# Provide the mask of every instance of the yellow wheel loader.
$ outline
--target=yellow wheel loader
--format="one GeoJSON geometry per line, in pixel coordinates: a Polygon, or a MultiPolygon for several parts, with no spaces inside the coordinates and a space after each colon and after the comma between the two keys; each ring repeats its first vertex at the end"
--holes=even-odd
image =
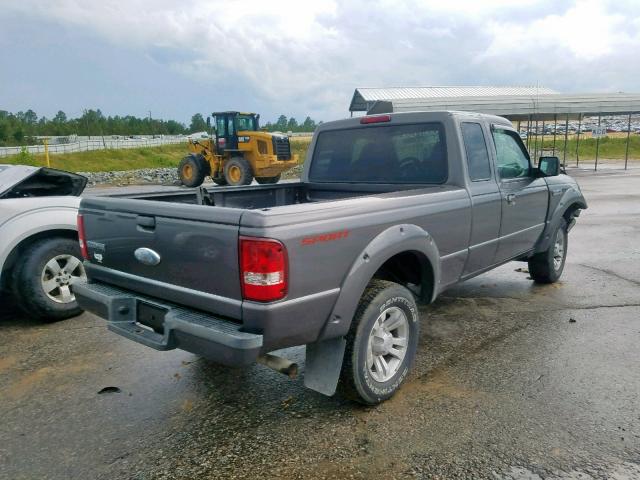
{"type": "MultiPolygon", "coordinates": [[[[288,137],[281,134],[269,133],[259,130],[259,114],[229,111],[213,113],[215,135],[208,139],[189,139],[189,153],[178,165],[178,174],[182,184],[188,187],[196,187],[201,185],[206,177],[210,176],[217,185],[249,185],[254,179],[261,184],[278,183],[282,172],[297,165],[298,161],[297,155],[292,155],[288,137]]],[[[211,127],[211,118],[207,117],[207,123],[211,127]]]]}

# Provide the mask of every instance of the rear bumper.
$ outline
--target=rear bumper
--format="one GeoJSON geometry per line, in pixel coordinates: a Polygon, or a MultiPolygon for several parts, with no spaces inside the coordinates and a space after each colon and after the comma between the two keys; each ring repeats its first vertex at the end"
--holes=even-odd
{"type": "Polygon", "coordinates": [[[198,311],[163,302],[153,298],[133,294],[132,292],[103,283],[79,283],[74,286],[74,293],[81,307],[107,320],[109,330],[142,344],[157,350],[168,350],[178,348],[198,354],[225,365],[245,365],[255,362],[263,345],[263,336],[242,331],[242,325],[198,311]],[[140,317],[145,310],[152,312],[155,329],[148,327],[149,314],[145,315],[147,325],[139,324],[140,317]]]}

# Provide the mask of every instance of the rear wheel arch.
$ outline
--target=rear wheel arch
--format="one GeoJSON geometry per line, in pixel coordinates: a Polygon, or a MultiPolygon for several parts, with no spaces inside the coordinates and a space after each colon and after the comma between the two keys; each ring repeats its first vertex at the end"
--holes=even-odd
{"type": "Polygon", "coordinates": [[[431,302],[435,297],[439,280],[439,252],[434,240],[423,228],[412,224],[404,224],[391,227],[381,233],[371,241],[355,260],[341,285],[341,292],[320,336],[320,340],[344,336],[348,331],[360,300],[370,282],[376,278],[390,280],[403,285],[410,283],[409,279],[416,279],[419,271],[421,286],[424,291],[416,295],[426,302],[431,302]],[[418,262],[419,268],[413,265],[406,268],[414,260],[418,262]],[[400,276],[400,281],[389,278],[393,275],[400,276]]]}
{"type": "Polygon", "coordinates": [[[55,229],[41,231],[28,236],[20,240],[13,248],[5,260],[2,266],[2,275],[3,283],[7,280],[20,260],[20,254],[28,248],[34,243],[42,239],[55,238],[69,238],[77,241],[78,238],[77,231],[73,229],[66,229],[59,228],[55,229]]]}

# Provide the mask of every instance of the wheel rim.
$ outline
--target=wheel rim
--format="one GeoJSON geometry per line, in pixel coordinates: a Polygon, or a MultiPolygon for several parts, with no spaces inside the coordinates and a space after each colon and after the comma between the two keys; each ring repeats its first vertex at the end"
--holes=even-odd
{"type": "Polygon", "coordinates": [[[367,369],[374,380],[381,383],[389,381],[399,370],[405,357],[408,343],[409,329],[409,322],[403,310],[397,307],[390,307],[383,311],[375,321],[369,336],[367,350],[367,369]]]}
{"type": "Polygon", "coordinates": [[[564,235],[562,230],[558,230],[555,241],[553,251],[553,260],[554,268],[557,272],[559,270],[562,264],[564,258],[565,246],[564,235]]]}
{"type": "Polygon", "coordinates": [[[229,169],[229,177],[231,181],[235,183],[240,181],[242,173],[240,168],[236,165],[232,165],[229,169]]]}
{"type": "Polygon", "coordinates": [[[80,259],[72,255],[63,254],[54,257],[45,264],[41,277],[41,284],[44,292],[50,299],[58,303],[70,303],[75,301],[75,297],[69,286],[87,279],[84,267],[80,259]]]}
{"type": "Polygon", "coordinates": [[[183,166],[183,177],[190,180],[192,178],[193,174],[193,168],[191,165],[187,164],[183,166]]]}

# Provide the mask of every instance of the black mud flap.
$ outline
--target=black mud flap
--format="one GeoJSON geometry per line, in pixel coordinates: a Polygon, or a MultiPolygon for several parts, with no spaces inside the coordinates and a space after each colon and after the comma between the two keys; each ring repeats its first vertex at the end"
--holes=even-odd
{"type": "Polygon", "coordinates": [[[306,354],[304,376],[304,383],[305,387],[328,396],[333,396],[336,391],[342,365],[346,344],[346,340],[341,337],[321,341],[311,344],[306,345],[306,354]]]}

